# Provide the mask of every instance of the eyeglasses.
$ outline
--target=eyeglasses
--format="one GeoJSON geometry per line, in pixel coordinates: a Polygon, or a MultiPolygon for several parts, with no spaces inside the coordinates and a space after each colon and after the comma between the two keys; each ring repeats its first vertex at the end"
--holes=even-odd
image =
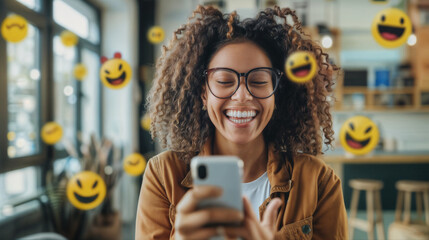
{"type": "Polygon", "coordinates": [[[214,68],[206,70],[204,73],[210,91],[215,97],[223,99],[229,98],[234,95],[240,86],[240,78],[244,76],[247,90],[254,98],[264,99],[269,97],[274,94],[278,86],[279,81],[283,73],[277,69],[266,67],[259,67],[250,70],[246,73],[241,73],[229,68],[214,68]]]}

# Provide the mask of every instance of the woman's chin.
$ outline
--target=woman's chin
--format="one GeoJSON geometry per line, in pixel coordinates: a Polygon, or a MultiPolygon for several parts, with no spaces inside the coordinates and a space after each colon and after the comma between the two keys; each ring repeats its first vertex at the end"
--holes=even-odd
{"type": "Polygon", "coordinates": [[[227,135],[226,140],[230,142],[231,143],[239,145],[244,145],[249,143],[253,141],[256,137],[252,135],[246,134],[239,134],[241,135],[228,136],[227,135]]]}

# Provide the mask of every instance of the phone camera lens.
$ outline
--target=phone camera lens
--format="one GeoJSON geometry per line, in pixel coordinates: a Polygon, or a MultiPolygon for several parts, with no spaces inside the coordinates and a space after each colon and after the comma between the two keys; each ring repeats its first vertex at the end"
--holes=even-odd
{"type": "Polygon", "coordinates": [[[205,179],[207,176],[207,172],[206,167],[205,165],[201,165],[199,166],[198,167],[198,177],[201,179],[205,179]]]}

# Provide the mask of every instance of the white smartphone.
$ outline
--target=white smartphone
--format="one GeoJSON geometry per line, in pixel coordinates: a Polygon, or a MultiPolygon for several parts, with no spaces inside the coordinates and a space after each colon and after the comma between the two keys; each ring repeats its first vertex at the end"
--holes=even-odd
{"type": "Polygon", "coordinates": [[[242,198],[242,192],[241,187],[242,177],[243,161],[237,157],[233,156],[196,156],[191,161],[191,172],[193,179],[193,185],[213,185],[222,188],[223,192],[222,196],[218,198],[207,199],[200,202],[198,208],[222,207],[231,208],[241,211],[243,211],[242,198]]]}

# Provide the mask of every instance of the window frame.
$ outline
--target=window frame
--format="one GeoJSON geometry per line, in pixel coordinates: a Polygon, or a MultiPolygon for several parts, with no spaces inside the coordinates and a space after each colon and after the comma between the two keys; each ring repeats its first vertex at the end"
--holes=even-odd
{"type": "MultiPolygon", "coordinates": [[[[39,57],[41,77],[39,86],[40,90],[38,98],[40,115],[39,116],[39,130],[46,122],[54,120],[54,91],[53,87],[54,79],[54,61],[53,42],[54,36],[66,29],[53,20],[53,0],[42,0],[40,11],[34,11],[23,4],[15,0],[5,0],[0,2],[0,19],[4,19],[9,12],[13,12],[26,18],[28,22],[38,28],[40,37],[38,45],[40,53],[39,57]]],[[[8,132],[8,99],[7,95],[8,91],[7,70],[7,42],[4,40],[0,40],[0,58],[0,79],[5,79],[5,81],[0,81],[0,174],[14,170],[20,169],[31,166],[43,166],[42,172],[45,172],[52,167],[52,163],[57,159],[67,157],[68,155],[65,150],[57,151],[54,146],[49,146],[41,141],[39,153],[27,156],[10,159],[7,152],[8,144],[7,134],[8,132]]],[[[102,43],[101,36],[101,11],[99,7],[87,0],[80,0],[94,10],[96,15],[96,23],[99,28],[99,39],[98,43],[93,43],[86,39],[80,38],[77,47],[77,62],[82,61],[81,51],[85,48],[101,56],[101,47],[102,43]]],[[[76,89],[77,103],[74,105],[76,113],[75,119],[77,132],[81,130],[83,118],[82,114],[81,87],[81,83],[77,80],[76,89]]],[[[102,111],[102,101],[103,89],[100,81],[97,81],[99,90],[98,102],[100,103],[96,113],[101,115],[102,111]]],[[[102,117],[98,118],[99,133],[102,134],[102,117]]],[[[42,178],[42,187],[45,181],[42,178]]],[[[77,143],[77,139],[74,139],[74,143],[77,143]]]]}

